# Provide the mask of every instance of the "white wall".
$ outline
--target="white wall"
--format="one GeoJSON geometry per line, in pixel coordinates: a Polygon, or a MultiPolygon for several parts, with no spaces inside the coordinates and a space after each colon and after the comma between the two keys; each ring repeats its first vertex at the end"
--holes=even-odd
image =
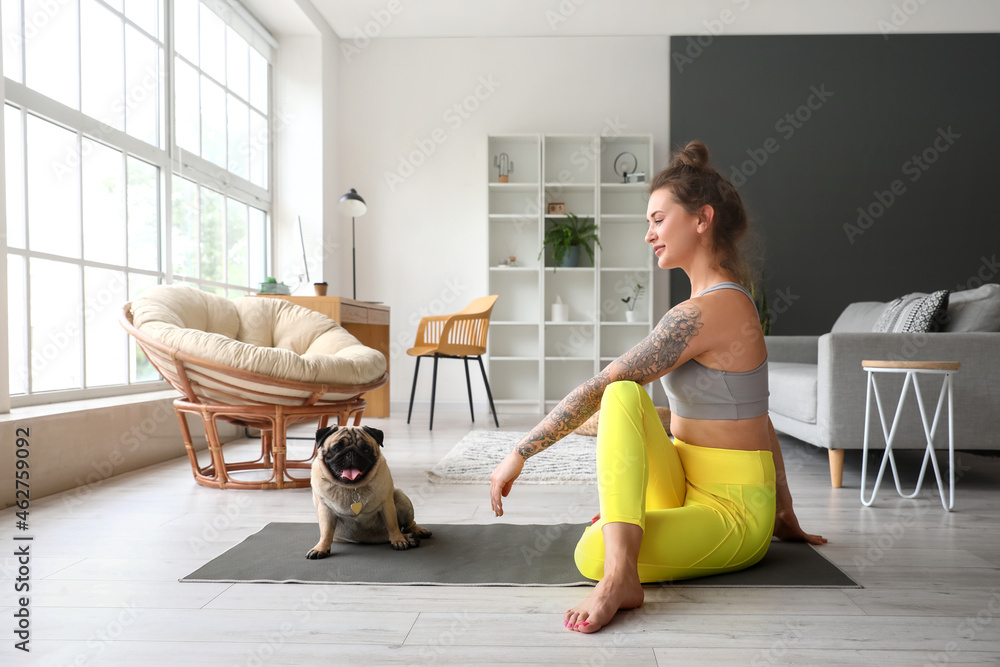
{"type": "Polygon", "coordinates": [[[274,274],[290,286],[298,285],[294,293],[302,295],[313,294],[312,282],[327,282],[329,295],[342,295],[346,293],[340,282],[340,250],[336,203],[342,193],[339,182],[338,116],[340,41],[307,0],[294,0],[288,11],[303,14],[302,22],[312,25],[312,35],[281,35],[274,69],[275,107],[274,130],[275,199],[274,208],[274,274]],[[298,283],[303,273],[303,252],[297,224],[297,216],[301,216],[306,260],[310,282],[298,283]]]}
{"type": "MultiPolygon", "coordinates": [[[[301,215],[310,279],[314,282],[322,281],[323,266],[322,247],[324,148],[322,140],[324,122],[322,48],[321,37],[317,35],[287,37],[280,39],[274,70],[274,162],[275,166],[273,220],[274,237],[273,250],[276,277],[293,288],[304,273],[302,251],[296,220],[301,215]]],[[[312,284],[302,284],[295,293],[313,294],[312,284]]]]}
{"type": "MultiPolygon", "coordinates": [[[[487,135],[511,133],[600,133],[608,123],[616,123],[626,133],[654,135],[656,165],[667,155],[669,53],[667,37],[572,37],[566,38],[420,39],[375,40],[341,64],[340,111],[341,174],[344,187],[356,187],[369,204],[368,214],[358,220],[358,299],[383,301],[392,308],[391,398],[395,403],[408,402],[414,364],[404,351],[412,345],[420,316],[455,312],[475,297],[487,294],[486,215],[487,135]],[[438,129],[446,140],[437,145],[430,137],[438,129]],[[418,163],[410,176],[406,164],[418,163]]],[[[455,362],[439,366],[438,404],[467,402],[463,365],[455,362]]],[[[341,227],[341,283],[350,287],[350,220],[341,227]]],[[[430,368],[426,363],[417,395],[426,404],[430,395],[430,368]]],[[[473,389],[476,400],[485,403],[485,392],[474,377],[473,389]]]]}
{"type": "Polygon", "coordinates": [[[322,228],[323,279],[327,282],[330,295],[350,295],[350,284],[341,281],[342,275],[340,269],[341,261],[339,241],[339,232],[342,219],[337,210],[337,204],[340,198],[348,189],[340,183],[340,146],[339,142],[340,112],[338,102],[340,98],[340,40],[329,30],[324,33],[322,41],[322,99],[324,112],[323,117],[323,183],[322,196],[324,202],[322,228]]]}

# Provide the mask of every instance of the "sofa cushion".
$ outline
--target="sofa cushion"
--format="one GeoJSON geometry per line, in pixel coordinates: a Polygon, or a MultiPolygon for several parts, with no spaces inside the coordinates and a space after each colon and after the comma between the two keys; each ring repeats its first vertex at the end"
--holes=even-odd
{"type": "Polygon", "coordinates": [[[948,303],[949,290],[940,290],[931,294],[913,293],[897,298],[887,305],[871,331],[875,332],[902,333],[922,333],[938,331],[942,326],[948,303]]]}
{"type": "Polygon", "coordinates": [[[817,364],[812,364],[769,361],[769,410],[798,421],[809,423],[817,423],[817,364]]]}
{"type": "Polygon", "coordinates": [[[883,302],[856,302],[848,305],[838,318],[831,329],[831,333],[870,333],[887,305],[883,302]]]}
{"type": "Polygon", "coordinates": [[[993,283],[983,285],[975,289],[955,292],[950,295],[944,332],[1000,332],[1000,284],[993,283]]]}

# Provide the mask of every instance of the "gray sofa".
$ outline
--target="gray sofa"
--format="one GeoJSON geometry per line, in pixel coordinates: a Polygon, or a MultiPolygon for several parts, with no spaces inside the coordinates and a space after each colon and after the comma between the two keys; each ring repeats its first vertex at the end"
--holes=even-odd
{"type": "MultiPolygon", "coordinates": [[[[978,288],[950,294],[947,317],[940,333],[872,333],[872,328],[887,304],[876,302],[851,303],[840,315],[830,333],[817,336],[766,336],[769,359],[770,416],[775,429],[830,451],[832,486],[841,486],[844,449],[862,449],[863,443],[867,378],[861,360],[959,361],[963,366],[953,378],[955,448],[959,450],[1000,449],[1000,284],[986,284],[978,288]]],[[[912,387],[909,391],[893,449],[925,449],[926,443],[912,387]]],[[[891,421],[902,384],[902,375],[879,374],[877,381],[887,419],[891,421]]],[[[936,377],[922,376],[919,383],[931,421],[942,381],[936,377]]],[[[884,449],[884,440],[873,401],[869,447],[884,449]]],[[[935,435],[935,449],[947,451],[946,404],[935,435]]]]}

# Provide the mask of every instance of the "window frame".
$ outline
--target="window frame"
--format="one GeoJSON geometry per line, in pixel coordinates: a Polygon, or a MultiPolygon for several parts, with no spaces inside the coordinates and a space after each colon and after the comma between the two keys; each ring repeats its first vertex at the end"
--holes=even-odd
{"type": "MultiPolygon", "coordinates": [[[[164,390],[171,386],[164,380],[132,381],[131,376],[125,384],[57,390],[32,393],[30,365],[32,346],[30,327],[31,295],[29,258],[52,260],[79,267],[81,274],[81,314],[86,310],[84,274],[88,267],[122,272],[153,277],[161,284],[186,283],[202,289],[206,287],[221,288],[224,292],[244,290],[250,292],[252,287],[179,275],[174,270],[171,244],[173,225],[172,214],[173,180],[177,175],[222,195],[226,212],[230,198],[264,212],[264,265],[268,274],[273,273],[274,97],[274,51],[278,44],[245,9],[220,0],[198,0],[199,7],[205,5],[263,55],[267,64],[267,112],[264,116],[267,129],[266,189],[176,145],[175,90],[174,0],[160,0],[162,36],[154,37],[120,11],[98,0],[130,26],[156,41],[162,49],[162,97],[158,112],[163,148],[149,144],[40,93],[13,79],[4,78],[4,103],[17,108],[22,129],[29,114],[60,126],[76,135],[77,156],[82,155],[81,142],[86,138],[151,164],[158,169],[159,179],[157,270],[129,267],[127,257],[124,265],[110,264],[86,259],[82,254],[76,258],[30,250],[30,236],[26,237],[26,248],[11,248],[6,243],[6,227],[0,240],[0,250],[4,255],[2,264],[5,286],[7,257],[15,254],[24,258],[26,314],[29,318],[24,337],[25,358],[28,362],[27,394],[12,394],[5,375],[0,380],[0,413],[5,402],[14,408],[85,399],[130,395],[164,390]]],[[[81,384],[86,384],[86,329],[81,315],[79,341],[81,356],[81,384]]],[[[25,82],[26,62],[24,55],[24,4],[22,0],[20,78],[25,82]]],[[[4,350],[10,363],[9,318],[3,318],[2,335],[4,350]]],[[[7,192],[1,203],[12,195],[27,200],[27,184],[17,193],[7,192]]],[[[29,234],[27,202],[24,202],[25,235],[29,234]]],[[[27,175],[28,152],[25,148],[22,157],[22,168],[27,175]]],[[[82,44],[78,42],[77,68],[82,68],[82,44]]],[[[226,226],[224,221],[223,248],[227,247],[226,226]]],[[[0,133],[5,132],[4,119],[0,115],[0,133]]],[[[82,239],[84,226],[81,218],[80,233],[82,239]]],[[[79,17],[80,0],[75,1],[79,17]]],[[[228,143],[228,119],[225,128],[228,143]]],[[[0,303],[7,302],[6,292],[0,303]]],[[[6,142],[0,139],[6,153],[6,142]]]]}

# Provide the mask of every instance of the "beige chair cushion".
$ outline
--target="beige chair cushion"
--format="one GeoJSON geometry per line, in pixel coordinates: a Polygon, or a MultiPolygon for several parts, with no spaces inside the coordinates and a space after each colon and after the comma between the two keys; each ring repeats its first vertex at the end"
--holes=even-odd
{"type": "MultiPolygon", "coordinates": [[[[381,353],[362,344],[337,323],[323,315],[281,299],[245,297],[232,301],[188,286],[165,285],[149,289],[132,303],[133,323],[137,329],[160,342],[201,358],[234,368],[281,379],[318,384],[363,385],[377,380],[386,372],[386,360],[381,353]]],[[[254,389],[275,394],[275,387],[263,386],[254,389]]],[[[221,380],[227,376],[202,369],[208,375],[221,380]]],[[[301,398],[301,392],[280,392],[292,397],[301,398]]],[[[254,399],[254,391],[248,391],[245,398],[254,399]]],[[[339,400],[337,396],[328,394],[329,400],[339,400]]],[[[249,389],[251,384],[240,383],[249,389]]]]}

